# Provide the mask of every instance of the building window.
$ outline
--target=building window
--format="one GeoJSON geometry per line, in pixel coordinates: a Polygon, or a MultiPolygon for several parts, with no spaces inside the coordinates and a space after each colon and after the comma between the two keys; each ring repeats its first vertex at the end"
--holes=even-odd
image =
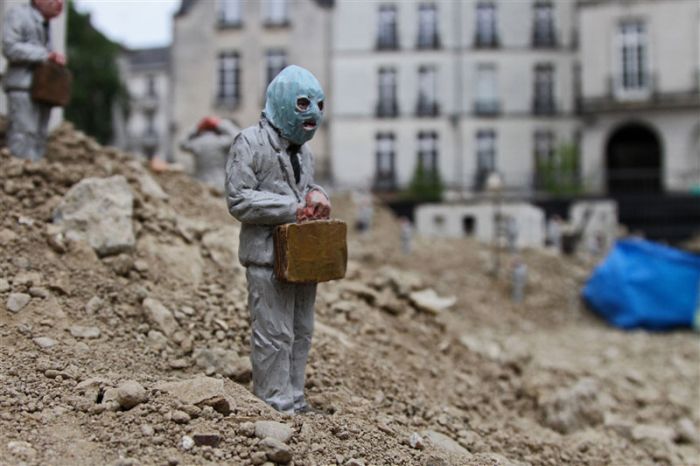
{"type": "Polygon", "coordinates": [[[494,130],[478,130],[476,140],[476,159],[477,163],[476,174],[476,178],[475,182],[477,189],[483,189],[489,175],[496,170],[496,134],[494,130]]]}
{"type": "Polygon", "coordinates": [[[242,0],[218,0],[218,22],[221,27],[236,27],[242,25],[242,0]]]}
{"type": "Polygon", "coordinates": [[[268,26],[284,26],[289,24],[289,17],[288,0],[263,0],[261,4],[263,9],[262,13],[264,24],[268,26]]]}
{"type": "Polygon", "coordinates": [[[642,94],[642,96],[648,92],[650,83],[648,67],[648,55],[647,34],[645,24],[640,21],[628,21],[621,24],[618,32],[619,52],[620,67],[619,65],[620,75],[618,78],[618,89],[621,93],[631,96],[642,94]]]}
{"type": "Polygon", "coordinates": [[[534,9],[533,40],[533,47],[554,47],[556,44],[556,39],[554,23],[554,8],[552,2],[544,2],[540,1],[535,4],[534,9]]]}
{"type": "Polygon", "coordinates": [[[534,143],[535,175],[535,187],[538,189],[544,189],[547,183],[547,179],[549,175],[558,168],[556,165],[554,136],[553,132],[548,130],[540,130],[535,132],[534,143]]]}
{"type": "Polygon", "coordinates": [[[440,46],[437,17],[437,8],[435,4],[421,4],[419,7],[419,12],[418,36],[417,47],[420,49],[433,49],[441,47],[440,46]]]}
{"type": "Polygon", "coordinates": [[[239,105],[240,95],[240,61],[238,53],[234,52],[221,52],[218,58],[218,75],[217,98],[219,105],[231,108],[239,105]]]}
{"type": "Polygon", "coordinates": [[[379,99],[377,107],[377,117],[396,117],[398,114],[397,91],[397,85],[396,70],[392,68],[380,68],[379,73],[379,99]]]}
{"type": "Polygon", "coordinates": [[[551,115],[555,113],[556,109],[554,97],[554,67],[550,64],[538,64],[535,68],[534,95],[533,112],[537,115],[551,115]]]}
{"type": "Polygon", "coordinates": [[[420,168],[424,174],[430,174],[430,176],[437,176],[438,172],[438,144],[437,140],[438,136],[436,132],[430,131],[422,131],[418,133],[418,163],[420,168]]]}
{"type": "Polygon", "coordinates": [[[156,79],[154,75],[147,75],[146,78],[146,95],[149,97],[157,97],[156,84],[156,79]]]}
{"type": "Polygon", "coordinates": [[[395,137],[393,133],[379,133],[376,137],[376,163],[375,186],[375,190],[382,191],[393,191],[396,187],[395,162],[395,137]]]}
{"type": "Polygon", "coordinates": [[[273,79],[287,66],[287,62],[286,53],[284,50],[276,49],[271,49],[266,52],[266,88],[273,79]]]}
{"type": "Polygon", "coordinates": [[[475,43],[476,47],[498,47],[498,42],[496,8],[495,4],[491,2],[479,2],[476,7],[476,34],[475,43]]]}
{"type": "Polygon", "coordinates": [[[497,70],[495,64],[479,64],[477,68],[476,90],[475,111],[476,115],[497,115],[500,111],[500,105],[497,87],[497,70]]]}
{"type": "Polygon", "coordinates": [[[436,76],[436,68],[433,66],[421,66],[419,69],[419,90],[417,108],[417,116],[437,116],[439,113],[439,109],[436,94],[437,81],[436,76]]]}
{"type": "Polygon", "coordinates": [[[381,50],[392,49],[398,49],[397,20],[397,13],[395,5],[379,5],[378,24],[378,29],[377,48],[381,50]]]}

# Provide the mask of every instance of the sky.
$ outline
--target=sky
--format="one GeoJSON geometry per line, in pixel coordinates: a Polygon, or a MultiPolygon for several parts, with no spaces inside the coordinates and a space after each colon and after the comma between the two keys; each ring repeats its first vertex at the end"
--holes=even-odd
{"type": "Polygon", "coordinates": [[[142,48],[164,46],[170,43],[172,36],[172,16],[179,6],[181,0],[74,0],[78,10],[82,12],[90,12],[92,24],[109,38],[131,48],[142,48]]]}

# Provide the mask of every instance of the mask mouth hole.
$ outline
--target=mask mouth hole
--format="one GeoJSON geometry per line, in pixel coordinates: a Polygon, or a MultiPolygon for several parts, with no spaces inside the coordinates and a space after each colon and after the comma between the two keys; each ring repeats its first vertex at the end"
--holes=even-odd
{"type": "Polygon", "coordinates": [[[303,122],[303,126],[304,130],[312,130],[316,129],[317,125],[317,123],[315,119],[308,119],[303,122]]]}

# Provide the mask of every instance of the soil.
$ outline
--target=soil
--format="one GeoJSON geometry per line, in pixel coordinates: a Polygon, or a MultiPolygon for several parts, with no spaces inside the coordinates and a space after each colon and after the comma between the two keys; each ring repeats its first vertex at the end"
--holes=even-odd
{"type": "MultiPolygon", "coordinates": [[[[667,333],[625,332],[607,326],[580,303],[579,292],[597,259],[562,257],[547,251],[522,251],[529,273],[525,303],[512,303],[508,283],[510,256],[502,251],[500,277],[492,276],[492,249],[469,239],[435,241],[416,237],[411,254],[401,253],[399,223],[377,204],[372,229],[363,235],[350,229],[347,279],[319,285],[316,330],[307,373],[307,397],[317,412],[292,416],[275,412],[251,395],[245,361],[250,352],[245,276],[235,257],[239,224],[227,213],[223,195],[175,171],[151,175],[137,160],[114,149],[102,147],[66,124],[52,135],[46,159],[35,164],[11,158],[5,149],[0,152],[0,207],[0,414],[0,464],[130,465],[135,464],[258,464],[288,461],[255,434],[255,422],[274,421],[290,426],[293,434],[280,446],[296,465],[700,465],[700,349],[697,335],[685,330],[667,333]],[[134,195],[133,225],[137,243],[131,252],[100,258],[85,241],[57,236],[52,213],[66,192],[83,178],[124,175],[134,195]],[[185,401],[164,388],[164,383],[205,377],[221,382],[229,408],[185,401]],[[410,293],[425,289],[457,300],[449,309],[429,311],[415,304],[410,293]],[[177,331],[169,333],[146,312],[145,300],[160,302],[174,319],[177,331]],[[145,389],[133,407],[110,398],[128,380],[145,389]],[[200,363],[201,349],[226,350],[240,366],[200,363]],[[165,200],[143,187],[144,176],[152,176],[169,197],[165,200]],[[215,434],[218,446],[186,444],[198,434],[215,434]],[[18,311],[9,311],[10,298],[18,293],[29,295],[31,300],[18,311]]],[[[354,225],[355,209],[351,196],[333,195],[334,216],[354,225]]]]}

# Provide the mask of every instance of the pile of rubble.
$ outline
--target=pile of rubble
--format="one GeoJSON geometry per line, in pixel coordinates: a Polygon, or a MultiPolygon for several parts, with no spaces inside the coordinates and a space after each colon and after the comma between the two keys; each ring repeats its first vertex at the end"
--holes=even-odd
{"type": "MultiPolygon", "coordinates": [[[[532,269],[530,292],[523,307],[510,304],[505,279],[495,281],[487,275],[488,253],[471,241],[417,242],[414,255],[403,255],[398,245],[399,227],[386,211],[379,210],[371,233],[351,236],[348,278],[319,286],[316,331],[307,374],[307,398],[321,413],[291,417],[275,412],[250,394],[249,331],[244,272],[237,262],[238,224],[227,214],[222,194],[175,172],[154,176],[127,154],[105,148],[66,125],[52,135],[46,160],[34,164],[11,158],[5,150],[0,151],[0,204],[5,215],[0,220],[0,402],[0,455],[7,464],[245,464],[346,465],[690,464],[699,457],[697,394],[691,383],[699,378],[697,346],[691,335],[627,335],[607,329],[579,307],[574,292],[588,271],[585,265],[533,252],[524,254],[532,269]]],[[[353,209],[350,199],[336,198],[334,214],[352,223],[353,209]]]]}

